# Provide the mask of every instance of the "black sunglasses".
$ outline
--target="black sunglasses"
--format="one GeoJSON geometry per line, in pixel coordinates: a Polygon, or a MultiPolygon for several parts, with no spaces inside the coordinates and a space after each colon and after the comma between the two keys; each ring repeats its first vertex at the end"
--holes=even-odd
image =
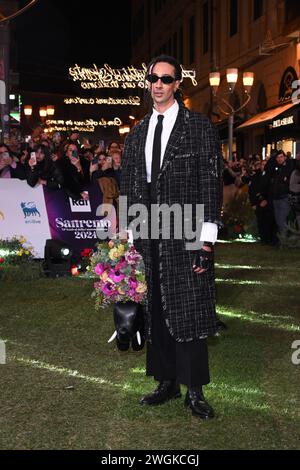
{"type": "Polygon", "coordinates": [[[176,79],[173,77],[169,75],[160,76],[153,74],[149,74],[146,76],[146,80],[150,83],[156,83],[159,79],[161,80],[163,84],[169,84],[173,83],[176,79]]]}

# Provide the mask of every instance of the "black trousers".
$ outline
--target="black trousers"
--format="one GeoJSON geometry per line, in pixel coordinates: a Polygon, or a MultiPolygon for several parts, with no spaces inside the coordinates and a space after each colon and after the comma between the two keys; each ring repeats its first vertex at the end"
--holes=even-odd
{"type": "Polygon", "coordinates": [[[151,314],[152,326],[152,343],[147,342],[146,369],[146,375],[153,376],[155,380],[159,381],[166,380],[176,380],[178,384],[186,385],[189,388],[195,388],[210,383],[208,360],[207,339],[194,340],[190,342],[177,342],[170,334],[165,322],[163,315],[159,274],[159,261],[158,240],[152,240],[152,251],[153,273],[152,285],[153,289],[152,296],[152,310],[151,314]]]}
{"type": "Polygon", "coordinates": [[[258,231],[262,243],[273,244],[277,242],[276,231],[277,231],[276,224],[272,208],[268,206],[264,208],[262,208],[258,205],[255,212],[256,214],[258,231]]]}

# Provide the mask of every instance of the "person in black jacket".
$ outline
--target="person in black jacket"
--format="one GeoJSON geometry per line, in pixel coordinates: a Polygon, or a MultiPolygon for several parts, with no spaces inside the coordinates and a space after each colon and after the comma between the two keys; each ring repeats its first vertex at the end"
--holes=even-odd
{"type": "Polygon", "coordinates": [[[275,157],[276,161],[276,165],[270,170],[269,178],[270,184],[270,193],[273,203],[275,220],[276,220],[279,234],[285,234],[287,230],[287,218],[291,209],[288,198],[290,177],[294,167],[294,162],[286,157],[285,152],[279,149],[275,157]]]}
{"type": "Polygon", "coordinates": [[[22,180],[26,179],[26,175],[24,167],[21,163],[15,161],[12,155],[8,146],[4,143],[0,143],[0,178],[14,178],[22,180]]]}
{"type": "Polygon", "coordinates": [[[38,184],[42,184],[46,186],[50,189],[60,189],[63,184],[63,176],[61,171],[54,161],[53,163],[51,158],[49,148],[41,144],[36,146],[28,162],[27,173],[27,182],[32,188],[38,184]]]}
{"type": "Polygon", "coordinates": [[[62,172],[63,176],[63,187],[67,195],[76,200],[82,199],[87,200],[89,199],[89,195],[85,188],[89,184],[90,180],[89,169],[90,166],[88,161],[83,158],[79,156],[78,148],[75,144],[71,143],[67,146],[65,155],[57,161],[57,163],[62,172]]]}
{"type": "Polygon", "coordinates": [[[127,196],[127,208],[142,204],[147,210],[147,217],[138,226],[144,225],[141,231],[133,230],[134,245],[143,258],[147,283],[147,300],[144,312],[147,342],[146,375],[152,376],[157,383],[155,390],[141,398],[140,404],[144,406],[156,406],[181,396],[180,383],[188,388],[184,402],[193,415],[205,420],[214,418],[214,411],[205,398],[202,387],[210,382],[208,360],[207,337],[215,335],[218,329],[215,307],[214,243],[217,239],[218,228],[221,224],[221,215],[223,188],[221,149],[216,129],[206,116],[186,108],[183,103],[179,89],[182,79],[181,65],[172,57],[162,55],[151,60],[146,73],[147,87],[153,102],[152,112],[146,115],[127,135],[122,159],[120,196],[127,196]],[[204,208],[203,224],[196,238],[198,246],[191,250],[187,249],[185,234],[175,236],[175,216],[168,226],[170,233],[166,236],[158,211],[163,207],[170,209],[174,205],[185,208],[187,203],[193,210],[189,220],[196,228],[199,221],[195,214],[197,205],[202,204],[204,208]],[[159,231],[151,232],[154,227],[159,231]]]}
{"type": "Polygon", "coordinates": [[[272,203],[268,196],[268,181],[262,169],[262,163],[259,161],[254,164],[254,173],[251,175],[249,185],[249,198],[251,205],[255,211],[260,239],[263,244],[276,244],[276,226],[273,212],[272,203]]]}

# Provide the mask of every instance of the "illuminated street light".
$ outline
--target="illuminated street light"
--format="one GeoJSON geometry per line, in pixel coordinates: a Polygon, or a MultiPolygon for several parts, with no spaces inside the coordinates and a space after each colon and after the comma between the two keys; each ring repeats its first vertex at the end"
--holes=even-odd
{"type": "Polygon", "coordinates": [[[243,77],[243,83],[245,90],[246,93],[249,94],[253,85],[254,81],[254,73],[252,72],[244,72],[243,77]]]}
{"type": "Polygon", "coordinates": [[[233,91],[238,78],[238,69],[236,68],[230,68],[226,70],[226,77],[228,85],[231,92],[233,91]]]}
{"type": "Polygon", "coordinates": [[[48,105],[46,109],[47,115],[49,116],[53,116],[55,113],[55,107],[52,105],[48,105]]]}
{"type": "MultiPolygon", "coordinates": [[[[227,109],[228,110],[224,110],[222,106],[218,103],[218,107],[228,118],[228,140],[229,160],[232,161],[233,134],[233,128],[234,114],[240,111],[247,106],[251,98],[250,92],[254,82],[254,72],[243,72],[243,84],[247,97],[245,101],[241,106],[236,109],[231,105],[230,101],[224,98],[221,98],[222,103],[226,105],[227,109]]],[[[227,82],[229,86],[229,93],[232,94],[238,79],[238,68],[230,68],[226,70],[226,76],[227,82]]],[[[220,72],[213,72],[209,74],[209,82],[213,92],[214,96],[218,97],[217,94],[220,83],[220,72]]]]}
{"type": "Polygon", "coordinates": [[[39,113],[40,117],[44,118],[45,117],[47,116],[47,109],[46,107],[42,107],[39,109],[39,113]]]}
{"type": "Polygon", "coordinates": [[[218,72],[213,72],[209,74],[209,79],[210,85],[212,88],[214,96],[215,95],[217,94],[218,88],[220,84],[220,73],[218,72]]]}
{"type": "Polygon", "coordinates": [[[24,108],[24,115],[27,116],[31,116],[32,114],[32,106],[30,105],[25,105],[24,108]]]}

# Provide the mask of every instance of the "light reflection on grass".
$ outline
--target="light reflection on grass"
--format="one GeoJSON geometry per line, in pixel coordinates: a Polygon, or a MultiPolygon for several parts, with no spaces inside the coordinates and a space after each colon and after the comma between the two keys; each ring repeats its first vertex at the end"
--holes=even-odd
{"type": "MultiPolygon", "coordinates": [[[[41,361],[17,356],[11,356],[11,360],[12,359],[17,362],[34,368],[45,370],[70,377],[81,379],[93,384],[102,385],[107,385],[120,388],[124,388],[122,384],[116,384],[109,380],[99,377],[90,376],[85,374],[80,373],[79,371],[63,367],[58,366],[41,361]]],[[[127,383],[125,387],[127,389],[127,383]]]]}
{"type": "Polygon", "coordinates": [[[142,367],[138,368],[140,367],[134,367],[136,368],[131,368],[130,371],[131,372],[134,374],[145,374],[146,370],[146,369],[142,367]]]}
{"type": "Polygon", "coordinates": [[[215,267],[216,267],[220,269],[245,269],[249,270],[262,269],[262,267],[258,265],[257,266],[247,265],[239,265],[225,264],[215,263],[215,267]]]}
{"type": "MultiPolygon", "coordinates": [[[[252,410],[259,412],[266,412],[270,413],[271,407],[268,403],[263,401],[273,396],[257,388],[237,385],[233,386],[222,382],[215,381],[207,386],[206,389],[212,401],[219,402],[226,406],[227,405],[252,410]]],[[[40,369],[61,375],[83,380],[87,382],[101,387],[106,386],[113,387],[128,393],[134,393],[141,392],[145,384],[137,385],[134,380],[132,383],[129,379],[122,383],[115,383],[101,377],[90,376],[69,368],[58,366],[34,359],[18,356],[11,356],[11,360],[29,367],[40,369]]],[[[142,367],[136,367],[128,370],[134,374],[144,374],[146,370],[142,367]]],[[[281,407],[279,414],[284,415],[290,414],[286,408],[281,407]]]]}
{"type": "Polygon", "coordinates": [[[288,320],[293,319],[289,316],[278,315],[280,316],[265,314],[260,314],[256,312],[252,311],[244,311],[238,310],[220,305],[218,305],[217,309],[218,313],[228,317],[236,318],[258,324],[261,324],[267,327],[280,330],[293,332],[296,331],[300,331],[300,326],[293,323],[288,323],[282,320],[286,319],[288,320]]]}
{"type": "MultiPolygon", "coordinates": [[[[216,395],[221,397],[221,402],[229,404],[236,404],[241,405],[246,408],[258,411],[270,411],[270,406],[266,403],[258,402],[263,400],[266,395],[263,391],[257,388],[244,386],[234,386],[221,382],[215,381],[209,384],[204,390],[210,391],[211,399],[214,400],[216,399],[216,395]],[[257,402],[254,400],[260,400],[257,402]]],[[[145,368],[133,368],[129,370],[134,374],[138,374],[140,375],[145,373],[145,368]]]]}
{"type": "Polygon", "coordinates": [[[217,243],[226,244],[244,243],[258,243],[258,241],[257,240],[253,238],[254,239],[246,238],[248,239],[244,239],[240,238],[242,239],[226,240],[217,240],[217,243]]]}
{"type": "Polygon", "coordinates": [[[237,285],[268,285],[271,283],[264,283],[261,281],[249,280],[245,280],[227,279],[217,278],[215,279],[216,283],[225,283],[237,285]]]}
{"type": "MultiPolygon", "coordinates": [[[[89,383],[98,385],[115,387],[127,392],[136,392],[138,388],[135,383],[131,384],[129,380],[124,383],[118,384],[104,378],[91,376],[83,374],[76,370],[47,363],[43,361],[16,356],[12,356],[11,359],[26,366],[44,370],[58,374],[74,378],[81,379],[89,383]]],[[[270,407],[265,403],[256,403],[251,399],[256,396],[262,398],[263,394],[260,390],[246,387],[229,386],[229,385],[221,383],[211,384],[208,387],[222,397],[222,403],[238,404],[244,408],[260,411],[267,411],[270,407]]],[[[140,374],[146,371],[142,368],[129,369],[131,372],[140,374]]]]}
{"type": "MultiPolygon", "coordinates": [[[[282,267],[280,266],[270,266],[250,265],[241,265],[227,264],[215,263],[215,267],[219,269],[235,269],[256,270],[275,270],[282,271],[282,267]]],[[[300,268],[295,267],[291,267],[285,266],[284,269],[285,271],[289,270],[293,271],[296,270],[294,269],[299,270],[300,268]]]]}
{"type": "Polygon", "coordinates": [[[272,281],[268,281],[246,280],[242,280],[234,279],[226,278],[228,279],[220,278],[216,278],[216,283],[224,284],[241,285],[257,285],[262,286],[277,287],[285,286],[296,287],[300,287],[300,282],[295,282],[287,280],[283,281],[276,282],[272,281]]]}

